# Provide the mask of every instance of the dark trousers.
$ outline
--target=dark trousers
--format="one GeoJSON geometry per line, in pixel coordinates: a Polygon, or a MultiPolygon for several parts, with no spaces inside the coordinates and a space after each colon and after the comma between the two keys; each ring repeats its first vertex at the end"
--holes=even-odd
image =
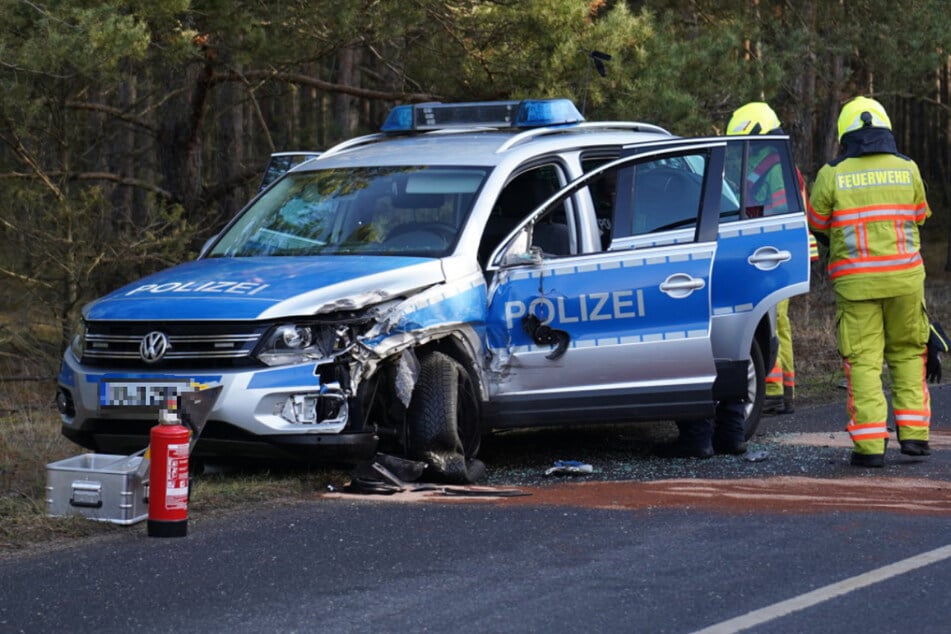
{"type": "Polygon", "coordinates": [[[711,447],[715,437],[717,443],[729,446],[738,445],[746,440],[744,427],[746,402],[741,400],[731,400],[717,402],[715,418],[680,421],[676,422],[679,433],[679,441],[685,445],[700,448],[711,447]]]}

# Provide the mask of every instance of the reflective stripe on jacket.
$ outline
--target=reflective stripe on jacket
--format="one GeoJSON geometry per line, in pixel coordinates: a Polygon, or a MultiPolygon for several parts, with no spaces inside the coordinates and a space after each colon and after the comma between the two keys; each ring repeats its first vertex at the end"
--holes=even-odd
{"type": "Polygon", "coordinates": [[[924,280],[924,270],[919,248],[920,242],[918,228],[931,213],[925,198],[924,187],[917,165],[911,159],[894,154],[878,153],[849,158],[825,165],[819,172],[811,192],[811,208],[807,210],[810,227],[814,232],[828,233],[830,246],[828,271],[838,293],[853,300],[892,296],[910,292],[924,280]]]}

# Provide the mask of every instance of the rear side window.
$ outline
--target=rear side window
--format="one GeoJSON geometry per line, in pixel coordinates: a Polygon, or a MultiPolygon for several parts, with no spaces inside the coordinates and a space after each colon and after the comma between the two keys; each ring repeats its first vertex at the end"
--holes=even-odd
{"type": "MultiPolygon", "coordinates": [[[[596,220],[602,248],[604,250],[608,250],[613,235],[614,215],[614,207],[616,195],[617,179],[616,169],[605,173],[603,177],[591,184],[589,191],[596,216],[596,220]]],[[[608,156],[587,157],[582,160],[582,170],[587,173],[617,157],[616,154],[608,156]]]]}
{"type": "MultiPolygon", "coordinates": [[[[507,235],[541,204],[560,189],[564,179],[559,168],[553,164],[547,164],[526,170],[519,174],[505,186],[494,206],[485,228],[479,249],[479,260],[484,266],[492,252],[507,235]]],[[[535,243],[542,248],[543,252],[550,255],[568,255],[572,250],[569,235],[567,214],[563,204],[550,212],[535,227],[535,243]]]]}

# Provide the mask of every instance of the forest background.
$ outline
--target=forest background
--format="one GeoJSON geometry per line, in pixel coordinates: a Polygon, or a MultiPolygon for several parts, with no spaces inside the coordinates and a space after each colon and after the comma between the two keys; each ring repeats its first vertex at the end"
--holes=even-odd
{"type": "MultiPolygon", "coordinates": [[[[951,274],[948,269],[951,138],[951,14],[944,0],[513,0],[0,0],[0,343],[0,553],[63,534],[85,534],[109,524],[57,522],[45,516],[45,465],[81,451],[62,437],[54,397],[59,360],[84,303],[144,274],[190,258],[255,194],[269,153],[284,150],[321,150],[356,135],[375,131],[392,105],[411,102],[569,97],[593,120],[639,120],[658,124],[680,135],[720,134],[733,109],[750,100],[767,100],[780,115],[807,181],[837,152],[836,120],[841,104],[857,94],[873,96],[888,108],[900,149],[919,162],[934,214],[923,231],[927,297],[932,317],[951,326],[951,274]],[[592,50],[610,54],[599,73],[592,50]]],[[[843,399],[831,289],[821,263],[813,267],[812,291],[791,301],[798,399],[843,399]]],[[[323,476],[304,473],[282,479],[267,475],[200,483],[197,502],[216,509],[326,488],[323,476]]]]}
{"type": "MultiPolygon", "coordinates": [[[[859,93],[877,98],[889,111],[900,148],[920,164],[934,213],[927,232],[931,245],[925,251],[929,274],[946,270],[951,146],[951,13],[945,0],[722,0],[293,0],[274,2],[243,0],[0,0],[0,239],[0,381],[46,380],[55,375],[59,357],[84,303],[139,276],[188,258],[253,196],[271,151],[324,149],[341,140],[375,130],[395,103],[549,97],[571,97],[591,120],[633,119],[659,124],[680,135],[719,134],[733,109],[750,100],[766,100],[776,109],[794,142],[797,161],[808,181],[838,151],[834,124],[842,103],[859,93]],[[611,54],[599,70],[591,51],[611,54]]],[[[825,338],[824,349],[834,358],[834,345],[825,338]]],[[[823,285],[821,266],[813,281],[823,285]]]]}

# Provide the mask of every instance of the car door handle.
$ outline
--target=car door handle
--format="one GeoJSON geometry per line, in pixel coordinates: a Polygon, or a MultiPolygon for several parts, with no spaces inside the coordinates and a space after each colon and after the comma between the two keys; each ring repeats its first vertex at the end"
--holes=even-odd
{"type": "Polygon", "coordinates": [[[781,264],[790,260],[792,256],[788,250],[780,250],[771,246],[758,248],[748,259],[749,263],[758,269],[766,271],[775,269],[781,264]]]}
{"type": "Polygon", "coordinates": [[[705,280],[701,278],[695,278],[687,274],[682,273],[679,273],[668,276],[659,286],[660,290],[673,298],[683,298],[689,296],[693,291],[703,289],[706,284],[705,280]]]}

